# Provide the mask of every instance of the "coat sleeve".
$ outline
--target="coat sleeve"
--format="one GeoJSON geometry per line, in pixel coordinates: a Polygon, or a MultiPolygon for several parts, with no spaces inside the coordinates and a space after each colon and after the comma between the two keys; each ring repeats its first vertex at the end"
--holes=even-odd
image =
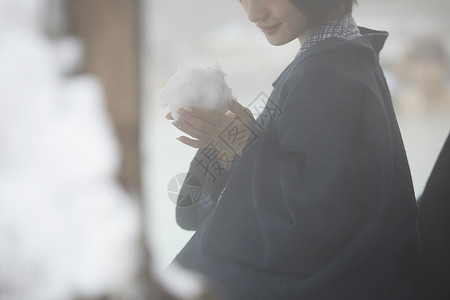
{"type": "Polygon", "coordinates": [[[195,155],[191,162],[189,170],[182,185],[178,196],[176,210],[176,220],[178,225],[184,229],[189,230],[196,230],[201,222],[206,218],[213,207],[216,203],[219,195],[225,183],[226,178],[229,171],[218,162],[219,159],[215,150],[211,148],[200,148],[195,155]]]}
{"type": "Polygon", "coordinates": [[[321,69],[317,68],[312,70],[305,76],[300,77],[289,92],[282,106],[282,114],[277,125],[277,132],[281,162],[281,182],[284,196],[290,199],[294,197],[297,204],[313,202],[331,187],[337,178],[339,172],[349,166],[344,163],[350,158],[351,152],[357,145],[358,134],[365,134],[361,127],[363,99],[364,95],[356,84],[336,69],[321,69]]]}
{"type": "MultiPolygon", "coordinates": [[[[385,151],[390,148],[388,121],[381,102],[359,78],[355,78],[344,69],[316,66],[300,78],[289,93],[283,106],[283,113],[277,126],[280,158],[280,187],[283,205],[290,217],[291,231],[283,242],[291,245],[288,253],[274,253],[274,258],[284,254],[293,258],[295,252],[296,258],[295,269],[307,274],[313,273],[337,257],[352,243],[367,241],[374,242],[374,237],[368,228],[377,228],[382,216],[382,211],[390,191],[389,184],[391,176],[390,154],[385,151]],[[368,111],[372,104],[375,109],[368,111]],[[292,243],[287,239],[297,239],[292,243]]],[[[274,265],[280,262],[274,261],[274,265]]]]}

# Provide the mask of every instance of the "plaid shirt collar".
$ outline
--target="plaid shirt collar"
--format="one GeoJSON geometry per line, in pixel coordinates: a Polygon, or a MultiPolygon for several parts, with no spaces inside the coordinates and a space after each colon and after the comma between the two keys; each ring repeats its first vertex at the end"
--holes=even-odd
{"type": "Polygon", "coordinates": [[[330,22],[322,26],[317,28],[306,40],[301,47],[297,54],[297,56],[304,52],[307,49],[311,47],[321,41],[330,38],[339,38],[347,40],[353,39],[361,36],[358,28],[352,16],[350,15],[343,16],[344,17],[330,21],[330,22]]]}

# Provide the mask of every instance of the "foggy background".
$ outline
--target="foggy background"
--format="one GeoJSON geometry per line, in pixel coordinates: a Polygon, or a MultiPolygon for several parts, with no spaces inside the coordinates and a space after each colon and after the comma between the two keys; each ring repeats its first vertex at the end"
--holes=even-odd
{"type": "MultiPolygon", "coordinates": [[[[204,290],[195,276],[186,280],[177,272],[164,278],[149,271],[148,265],[155,271],[165,269],[193,233],[178,228],[175,219],[175,205],[169,196],[177,192],[177,186],[168,187],[172,179],[182,179],[196,150],[175,140],[181,133],[164,118],[166,111],[161,108],[157,94],[176,69],[219,64],[228,76],[227,81],[239,102],[248,106],[261,92],[270,95],[272,83],[294,58],[300,46],[296,40],[287,45],[274,47],[267,42],[262,32],[249,22],[238,0],[0,0],[0,300],[13,300],[162,299],[166,290],[185,288],[204,290]]],[[[386,72],[410,163],[416,196],[420,195],[450,127],[450,103],[449,64],[450,42],[449,0],[386,0],[360,0],[353,14],[359,25],[390,32],[390,36],[381,55],[381,62],[386,72]]],[[[180,298],[191,298],[185,291],[179,291],[180,298]]]]}

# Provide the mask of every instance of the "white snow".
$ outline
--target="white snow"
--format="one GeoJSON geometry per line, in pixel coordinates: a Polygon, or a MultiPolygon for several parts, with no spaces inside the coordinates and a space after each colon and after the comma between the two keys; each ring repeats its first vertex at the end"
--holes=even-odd
{"type": "Polygon", "coordinates": [[[160,97],[162,106],[168,106],[170,111],[175,120],[179,118],[178,109],[190,106],[195,106],[200,107],[220,113],[225,113],[227,110],[227,100],[234,98],[232,91],[225,80],[226,75],[221,69],[217,63],[214,67],[198,67],[187,70],[178,69],[176,73],[170,77],[164,88],[159,92],[158,96],[160,97]]]}
{"type": "Polygon", "coordinates": [[[102,88],[97,79],[88,75],[72,77],[66,76],[78,68],[82,60],[82,46],[76,38],[63,39],[57,42],[47,39],[41,29],[40,17],[45,6],[44,0],[0,0],[0,281],[0,299],[51,300],[73,299],[74,295],[89,297],[128,287],[137,267],[136,257],[139,222],[137,210],[132,199],[116,181],[120,158],[120,150],[112,129],[112,125],[106,112],[102,88]]]}

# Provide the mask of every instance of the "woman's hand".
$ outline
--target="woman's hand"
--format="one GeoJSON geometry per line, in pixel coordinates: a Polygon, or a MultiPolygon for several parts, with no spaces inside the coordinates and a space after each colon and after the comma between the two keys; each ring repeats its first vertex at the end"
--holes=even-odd
{"type": "MultiPolygon", "coordinates": [[[[234,100],[229,100],[228,105],[229,110],[225,115],[197,107],[190,107],[179,111],[180,116],[178,120],[171,123],[180,130],[191,137],[181,136],[177,139],[185,144],[195,148],[208,147],[212,147],[216,149],[219,154],[223,154],[232,159],[236,155],[240,155],[245,147],[249,138],[251,137],[254,123],[254,119],[249,109],[243,106],[234,100]]],[[[173,120],[170,113],[165,118],[173,120]]]]}

